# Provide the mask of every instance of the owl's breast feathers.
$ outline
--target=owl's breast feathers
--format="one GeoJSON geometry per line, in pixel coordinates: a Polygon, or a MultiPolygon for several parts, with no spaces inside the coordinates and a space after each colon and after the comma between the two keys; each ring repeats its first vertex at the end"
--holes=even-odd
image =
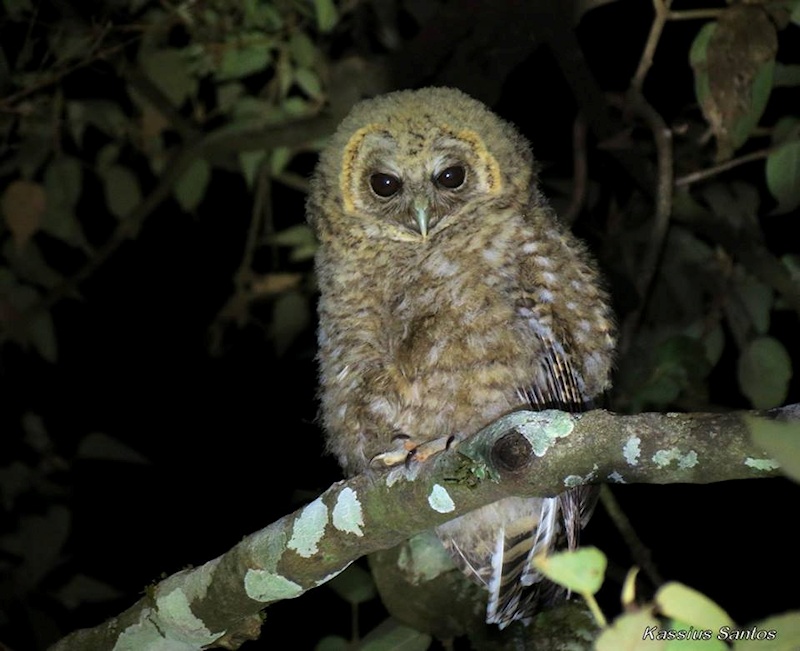
{"type": "Polygon", "coordinates": [[[467,436],[504,413],[533,403],[563,408],[586,402],[607,388],[612,340],[612,324],[605,297],[579,243],[559,228],[540,206],[533,204],[527,216],[510,210],[496,213],[474,229],[452,227],[425,243],[396,243],[352,234],[348,242],[339,238],[321,245],[318,272],[322,292],[320,304],[323,414],[331,448],[351,473],[365,469],[371,457],[385,450],[392,431],[423,441],[449,435],[467,436]]]}

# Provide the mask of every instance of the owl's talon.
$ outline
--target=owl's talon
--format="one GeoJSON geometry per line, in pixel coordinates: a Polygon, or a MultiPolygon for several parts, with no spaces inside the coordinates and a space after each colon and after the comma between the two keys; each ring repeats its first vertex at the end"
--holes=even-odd
{"type": "Polygon", "coordinates": [[[370,459],[370,467],[375,468],[385,468],[395,466],[405,462],[409,454],[406,450],[395,450],[379,454],[370,459]]]}
{"type": "Polygon", "coordinates": [[[422,443],[418,445],[411,451],[410,456],[413,456],[413,460],[421,462],[427,461],[428,459],[441,452],[448,450],[454,439],[453,435],[448,437],[443,437],[422,443]]]}
{"type": "Polygon", "coordinates": [[[411,441],[411,437],[405,434],[400,433],[392,436],[392,442],[395,446],[395,448],[374,456],[370,461],[370,467],[376,467],[380,468],[391,467],[406,463],[407,459],[413,454],[416,448],[416,444],[411,441]]]}
{"type": "Polygon", "coordinates": [[[392,441],[397,444],[395,448],[374,456],[370,461],[370,467],[391,467],[403,464],[407,469],[415,462],[424,462],[436,454],[449,449],[455,440],[455,436],[443,437],[419,444],[411,440],[410,436],[399,434],[393,437],[392,441]]]}

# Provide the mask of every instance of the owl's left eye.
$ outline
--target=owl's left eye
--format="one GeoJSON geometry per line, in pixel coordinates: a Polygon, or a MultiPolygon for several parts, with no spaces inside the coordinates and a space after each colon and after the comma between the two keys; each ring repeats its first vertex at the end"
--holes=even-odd
{"type": "Polygon", "coordinates": [[[446,168],[435,179],[436,184],[447,189],[455,189],[461,186],[465,182],[466,173],[465,166],[457,165],[446,168]]]}

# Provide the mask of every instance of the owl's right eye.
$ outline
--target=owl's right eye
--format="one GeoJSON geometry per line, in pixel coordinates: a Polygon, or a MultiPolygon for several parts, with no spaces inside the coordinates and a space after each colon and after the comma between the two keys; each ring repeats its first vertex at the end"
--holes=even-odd
{"type": "Polygon", "coordinates": [[[370,178],[370,185],[373,191],[379,196],[385,198],[391,197],[401,189],[402,185],[402,181],[397,177],[393,175],[384,173],[373,173],[370,178]]]}

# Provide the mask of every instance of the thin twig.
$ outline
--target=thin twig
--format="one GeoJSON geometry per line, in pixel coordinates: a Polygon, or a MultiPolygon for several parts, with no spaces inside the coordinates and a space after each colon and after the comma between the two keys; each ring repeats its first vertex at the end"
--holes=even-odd
{"type": "Polygon", "coordinates": [[[639,64],[631,82],[631,87],[640,92],[645,78],[653,61],[653,57],[659,41],[662,32],[668,18],[670,5],[672,0],[653,0],[655,15],[639,64]]]}
{"type": "Polygon", "coordinates": [[[259,165],[250,222],[244,249],[239,265],[233,276],[234,290],[217,314],[209,328],[212,351],[218,351],[221,345],[222,337],[226,323],[233,321],[242,328],[249,313],[248,307],[254,297],[260,295],[254,288],[253,262],[257,245],[262,232],[268,230],[272,222],[271,177],[268,157],[264,157],[259,165]]]}
{"type": "Polygon", "coordinates": [[[627,316],[621,332],[620,349],[623,353],[631,343],[633,334],[637,329],[644,310],[663,250],[672,211],[674,170],[673,163],[672,133],[660,114],[648,103],[640,92],[632,87],[627,96],[629,106],[647,123],[653,135],[657,153],[657,178],[654,221],[648,248],[642,261],[636,285],[640,302],[637,308],[627,316]]]}
{"type": "Polygon", "coordinates": [[[652,559],[652,552],[640,539],[629,519],[621,507],[612,490],[606,485],[601,485],[600,499],[603,506],[625,542],[635,563],[645,572],[655,587],[662,586],[664,580],[652,559]]]}
{"type": "Polygon", "coordinates": [[[699,181],[707,179],[723,172],[744,164],[765,158],[782,147],[784,143],[779,143],[781,144],[755,151],[710,167],[687,174],[676,179],[674,183],[675,187],[683,187],[699,181]]]}
{"type": "Polygon", "coordinates": [[[709,19],[716,19],[726,9],[718,9],[709,8],[707,9],[668,11],[667,19],[671,21],[709,19]]]}
{"type": "Polygon", "coordinates": [[[18,110],[13,106],[24,98],[49,86],[56,83],[73,72],[92,63],[97,60],[104,59],[122,50],[130,44],[142,38],[138,36],[90,55],[78,62],[52,74],[31,85],[16,92],[6,97],[0,99],[0,111],[12,113],[18,110]]]}
{"type": "Polygon", "coordinates": [[[573,124],[573,184],[571,202],[562,219],[567,225],[571,225],[580,213],[584,205],[586,199],[588,180],[588,169],[586,145],[587,135],[587,123],[580,112],[576,117],[573,124]]]}
{"type": "Polygon", "coordinates": [[[148,76],[143,73],[139,67],[131,65],[122,67],[121,75],[126,78],[133,88],[137,92],[163,116],[177,132],[184,141],[195,141],[203,135],[199,127],[180,113],[164,93],[148,76]]]}

